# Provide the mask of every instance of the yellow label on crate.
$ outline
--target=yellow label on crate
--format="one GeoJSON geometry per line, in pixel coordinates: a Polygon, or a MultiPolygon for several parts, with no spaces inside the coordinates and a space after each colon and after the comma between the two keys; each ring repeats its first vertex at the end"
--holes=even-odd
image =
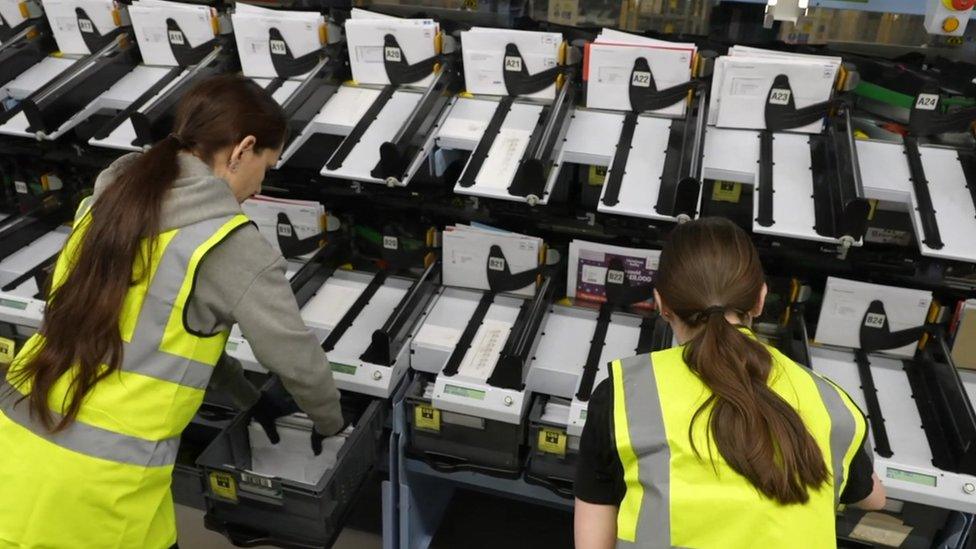
{"type": "Polygon", "coordinates": [[[602,186],[605,180],[608,168],[604,166],[590,166],[589,171],[588,184],[592,186],[602,186]]]}
{"type": "Polygon", "coordinates": [[[211,491],[215,495],[221,498],[236,502],[238,501],[236,485],[236,481],[233,475],[221,472],[211,472],[209,478],[211,491]]]}
{"type": "Polygon", "coordinates": [[[722,181],[716,181],[713,187],[712,201],[738,203],[741,197],[742,186],[741,183],[722,181]]]}
{"type": "Polygon", "coordinates": [[[566,443],[567,437],[564,431],[547,429],[540,429],[539,433],[538,444],[539,449],[544,452],[561,456],[565,456],[566,452],[566,443]]]}
{"type": "Polygon", "coordinates": [[[439,432],[441,428],[441,423],[440,410],[429,406],[419,405],[415,407],[415,426],[420,429],[439,432]]]}
{"type": "Polygon", "coordinates": [[[15,341],[5,338],[0,338],[0,364],[9,364],[13,361],[15,354],[15,341]]]}

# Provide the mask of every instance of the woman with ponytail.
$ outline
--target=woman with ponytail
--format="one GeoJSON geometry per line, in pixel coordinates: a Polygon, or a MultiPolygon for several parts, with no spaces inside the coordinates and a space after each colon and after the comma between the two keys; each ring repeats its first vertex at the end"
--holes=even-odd
{"type": "Polygon", "coordinates": [[[750,547],[836,547],[835,513],[839,505],[852,504],[867,510],[884,506],[884,489],[873,472],[864,415],[840,388],[759,341],[749,327],[762,310],[767,290],[758,255],[748,235],[727,219],[705,218],[676,226],[663,250],[655,283],[656,305],[673,330],[680,347],[612,362],[610,378],[594,390],[581,442],[576,485],[576,540],[578,549],[623,547],[745,548],[750,547]]]}
{"type": "Polygon", "coordinates": [[[314,422],[312,445],[341,430],[344,424],[329,364],[315,337],[306,329],[285,276],[285,262],[241,212],[240,203],[259,192],[266,171],[277,163],[286,133],[286,121],[279,105],[255,83],[240,76],[216,76],[188,91],[178,106],[172,133],[144,153],[123,156],[98,177],[92,199],[79,208],[74,228],[57,262],[42,325],[0,377],[0,547],[167,549],[176,543],[176,530],[170,484],[181,433],[197,411],[208,386],[224,390],[241,408],[251,407],[273,442],[278,442],[273,421],[287,410],[246,382],[239,364],[222,355],[232,325],[238,324],[261,363],[273,372],[314,422]]]}

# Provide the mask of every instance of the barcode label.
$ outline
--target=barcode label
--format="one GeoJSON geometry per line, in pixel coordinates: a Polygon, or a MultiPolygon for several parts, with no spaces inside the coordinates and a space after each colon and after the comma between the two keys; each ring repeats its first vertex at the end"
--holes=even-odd
{"type": "Polygon", "coordinates": [[[15,191],[20,194],[28,194],[28,187],[25,181],[15,181],[15,191]]]}
{"type": "Polygon", "coordinates": [[[270,50],[272,54],[279,55],[284,55],[287,53],[286,48],[286,43],[282,40],[270,40],[270,50]]]}

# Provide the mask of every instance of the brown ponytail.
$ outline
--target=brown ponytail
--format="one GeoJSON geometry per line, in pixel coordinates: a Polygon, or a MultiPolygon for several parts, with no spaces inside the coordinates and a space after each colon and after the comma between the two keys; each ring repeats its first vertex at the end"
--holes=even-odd
{"type": "Polygon", "coordinates": [[[287,124],[280,107],[256,84],[240,76],[217,76],[200,83],[181,99],[174,122],[174,132],[128,164],[93,204],[87,230],[71,268],[62,285],[54,290],[45,311],[41,332],[45,338],[44,344],[13,373],[11,381],[16,387],[29,382],[29,408],[52,433],[62,430],[75,420],[85,397],[97,382],[115,372],[122,364],[123,346],[120,331],[120,312],[134,276],[146,276],[156,236],[160,231],[162,204],[178,175],[177,155],[183,148],[210,163],[216,153],[252,135],[256,138],[255,149],[280,148],[287,124]],[[57,381],[65,374],[72,376],[66,399],[57,411],[64,416],[56,422],[48,403],[50,391],[57,381]],[[142,241],[149,241],[147,253],[143,254],[142,241]]]}
{"type": "Polygon", "coordinates": [[[695,413],[689,431],[692,447],[701,456],[692,436],[693,425],[704,415],[709,423],[710,440],[731,468],[749,480],[762,494],[783,504],[802,503],[808,501],[808,488],[819,489],[830,477],[822,452],[795,409],[769,388],[767,382],[773,360],[766,348],[727,320],[726,313],[732,312],[742,319],[759,301],[765,279],[757,252],[747,234],[727,219],[703,218],[676,227],[662,253],[656,286],[664,304],[695,332],[684,349],[684,360],[713,393],[695,413]]]}

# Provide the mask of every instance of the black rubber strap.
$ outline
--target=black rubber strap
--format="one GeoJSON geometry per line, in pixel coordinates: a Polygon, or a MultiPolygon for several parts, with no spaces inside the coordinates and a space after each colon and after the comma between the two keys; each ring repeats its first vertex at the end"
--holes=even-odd
{"type": "Polygon", "coordinates": [[[454,350],[448,360],[442,372],[445,376],[453,376],[457,374],[460,365],[464,357],[470,348],[473,340],[487,313],[495,298],[495,294],[490,292],[484,293],[471,317],[468,322],[454,350]]]}
{"type": "Polygon", "coordinates": [[[323,238],[322,232],[303,239],[299,239],[296,229],[285,212],[279,212],[277,216],[276,227],[277,239],[282,256],[286,258],[292,258],[301,256],[313,252],[318,249],[323,238]]]}
{"type": "Polygon", "coordinates": [[[623,178],[626,172],[626,168],[637,123],[637,114],[632,112],[624,115],[623,123],[610,169],[610,176],[606,182],[606,188],[602,201],[604,205],[611,207],[616,206],[619,202],[619,196],[623,178]]]}
{"type": "Polygon", "coordinates": [[[286,79],[303,75],[314,69],[318,63],[321,55],[321,49],[316,49],[302,56],[295,57],[282,34],[277,28],[271,27],[269,31],[269,52],[273,68],[279,79],[286,79]]]}
{"type": "Polygon", "coordinates": [[[867,410],[867,415],[871,426],[876,454],[889,459],[893,455],[885,426],[885,421],[882,414],[867,354],[861,350],[856,350],[855,359],[867,410]]]}
{"type": "Polygon", "coordinates": [[[638,57],[634,62],[628,87],[629,100],[632,112],[638,113],[663,109],[673,105],[687,98],[689,91],[700,85],[697,81],[686,82],[659,91],[646,58],[638,57]]]}
{"type": "Polygon", "coordinates": [[[655,350],[655,329],[657,324],[656,320],[657,316],[644,316],[641,321],[638,343],[634,354],[639,355],[648,353],[655,350]]]}
{"type": "Polygon", "coordinates": [[[679,184],[689,172],[689,163],[691,159],[691,150],[685,146],[691,144],[686,141],[688,126],[676,120],[671,122],[664,165],[660,179],[660,185],[655,210],[658,214],[673,216],[678,192],[679,184]]]}
{"type": "Polygon", "coordinates": [[[458,182],[462,188],[468,188],[474,185],[477,177],[499,132],[514,102],[514,97],[506,96],[499,101],[481,139],[472,154],[458,182]]]}
{"type": "Polygon", "coordinates": [[[542,91],[555,83],[558,76],[564,69],[558,65],[535,74],[530,74],[518,47],[513,42],[506,45],[505,55],[503,59],[503,80],[509,96],[526,95],[542,91]]]}
{"type": "Polygon", "coordinates": [[[972,151],[958,151],[958,159],[962,168],[966,182],[966,186],[970,194],[974,207],[976,207],[976,152],[972,151]]]}
{"type": "Polygon", "coordinates": [[[587,402],[591,396],[595,383],[596,375],[600,367],[600,361],[611,318],[613,306],[605,302],[601,307],[594,332],[590,342],[589,348],[582,372],[580,386],[575,397],[582,402],[587,402]]]}
{"type": "Polygon", "coordinates": [[[330,352],[335,346],[375,294],[382,285],[387,277],[387,271],[383,270],[376,273],[373,278],[357,299],[350,307],[330,333],[326,339],[322,344],[322,349],[326,352],[330,352]]]}
{"type": "Polygon", "coordinates": [[[493,292],[513,292],[527,287],[535,283],[538,277],[545,269],[545,265],[530,269],[513,273],[503,251],[499,245],[492,245],[489,251],[489,255],[485,266],[489,289],[493,292]]]}
{"type": "Polygon", "coordinates": [[[760,226],[768,227],[774,224],[773,213],[774,190],[773,185],[773,142],[774,138],[772,132],[767,130],[761,130],[759,134],[760,143],[757,194],[758,192],[758,214],[756,221],[760,226]]]}
{"type": "Polygon", "coordinates": [[[346,137],[326,164],[327,169],[333,171],[341,168],[345,160],[362,138],[365,133],[375,120],[396,91],[396,86],[393,85],[384,87],[363,116],[357,123],[346,137]]]}
{"type": "Polygon", "coordinates": [[[924,237],[923,242],[932,249],[940,249],[944,247],[931,197],[928,183],[924,171],[917,139],[908,135],[904,140],[904,150],[908,161],[911,179],[917,202],[917,210],[921,221],[924,237]]]}
{"type": "Polygon", "coordinates": [[[436,64],[440,61],[441,57],[436,55],[413,64],[409,64],[405,54],[392,34],[387,34],[384,38],[384,67],[391,85],[403,85],[415,83],[429,76],[433,71],[436,64]]]}
{"type": "Polygon", "coordinates": [[[809,142],[811,161],[811,174],[813,186],[814,217],[815,221],[814,229],[819,235],[834,238],[839,237],[833,202],[830,190],[830,183],[835,173],[835,167],[834,159],[830,153],[826,138],[820,135],[810,136],[809,142]]]}
{"type": "Polygon", "coordinates": [[[167,32],[167,41],[173,54],[175,60],[180,67],[188,67],[197,64],[213,50],[216,44],[216,38],[207,41],[195,47],[191,47],[185,33],[182,30],[178,23],[172,18],[166,18],[167,32]]]}

